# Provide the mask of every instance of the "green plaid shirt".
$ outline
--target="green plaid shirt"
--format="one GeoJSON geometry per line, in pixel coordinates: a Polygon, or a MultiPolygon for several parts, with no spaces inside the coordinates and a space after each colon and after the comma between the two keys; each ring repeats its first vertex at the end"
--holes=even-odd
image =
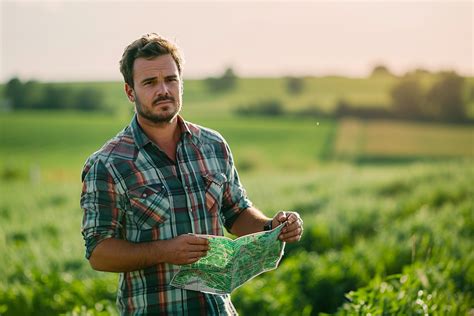
{"type": "MultiPolygon", "coordinates": [[[[135,243],[170,239],[186,233],[223,235],[225,226],[228,230],[240,213],[251,205],[239,180],[228,144],[217,132],[186,122],[178,117],[181,134],[176,153],[176,163],[169,159],[142,131],[135,116],[130,124],[88,159],[82,173],[83,186],[80,205],[84,211],[82,230],[88,259],[98,243],[110,237],[122,239],[135,243]]],[[[117,304],[122,314],[132,315],[217,315],[236,314],[229,295],[214,295],[174,288],[168,284],[180,266],[164,263],[141,270],[120,273],[117,304]]]]}

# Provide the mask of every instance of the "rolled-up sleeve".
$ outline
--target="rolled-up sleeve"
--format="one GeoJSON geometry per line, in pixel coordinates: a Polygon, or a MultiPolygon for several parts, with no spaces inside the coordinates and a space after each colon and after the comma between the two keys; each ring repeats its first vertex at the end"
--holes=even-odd
{"type": "Polygon", "coordinates": [[[222,210],[221,209],[224,219],[224,225],[229,232],[233,224],[242,211],[252,206],[252,202],[248,198],[245,190],[240,181],[238,173],[235,167],[232,154],[229,147],[227,143],[225,143],[225,148],[227,152],[227,174],[226,174],[228,181],[226,184],[223,197],[222,210]]]}
{"type": "Polygon", "coordinates": [[[113,178],[102,161],[98,160],[86,163],[82,177],[83,185],[80,204],[83,210],[82,233],[85,242],[86,254],[88,260],[96,246],[102,241],[110,237],[119,238],[122,234],[122,220],[124,211],[121,205],[124,197],[117,193],[115,184],[113,178]]]}

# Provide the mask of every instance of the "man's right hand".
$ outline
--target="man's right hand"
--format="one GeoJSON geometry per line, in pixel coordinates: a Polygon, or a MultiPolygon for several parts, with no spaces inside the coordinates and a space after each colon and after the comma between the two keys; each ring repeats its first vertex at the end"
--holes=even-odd
{"type": "Polygon", "coordinates": [[[167,241],[166,246],[167,257],[166,262],[173,264],[179,265],[190,264],[195,262],[206,255],[209,248],[209,243],[207,239],[190,234],[184,234],[167,241]]]}
{"type": "Polygon", "coordinates": [[[209,248],[209,243],[207,239],[190,234],[184,234],[175,238],[167,240],[160,240],[152,242],[134,243],[120,239],[110,238],[106,239],[99,243],[93,251],[89,261],[92,267],[96,270],[114,272],[128,272],[146,268],[164,262],[172,264],[181,265],[193,263],[197,261],[202,257],[206,255],[209,248]]]}

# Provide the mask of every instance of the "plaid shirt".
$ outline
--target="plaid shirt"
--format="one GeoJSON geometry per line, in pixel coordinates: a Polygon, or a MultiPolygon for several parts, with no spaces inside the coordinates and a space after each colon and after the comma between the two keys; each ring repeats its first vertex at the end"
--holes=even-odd
{"type": "MultiPolygon", "coordinates": [[[[88,259],[98,243],[110,237],[122,239],[135,243],[170,239],[186,233],[224,235],[223,226],[229,229],[240,213],[251,205],[239,180],[228,145],[219,133],[187,122],[178,117],[178,123],[181,129],[181,138],[177,146],[175,163],[169,159],[142,131],[135,116],[130,124],[88,159],[82,172],[83,188],[81,198],[81,206],[84,211],[82,230],[88,259]]],[[[142,270],[120,273],[117,305],[122,314],[145,315],[155,314],[166,315],[217,315],[236,314],[229,295],[214,295],[174,288],[168,284],[179,269],[177,265],[162,263],[142,270]]]]}

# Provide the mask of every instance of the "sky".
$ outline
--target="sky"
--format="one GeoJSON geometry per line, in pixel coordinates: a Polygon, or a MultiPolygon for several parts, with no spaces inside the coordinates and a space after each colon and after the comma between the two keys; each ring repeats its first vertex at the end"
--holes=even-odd
{"type": "Polygon", "coordinates": [[[90,1],[64,0],[48,1],[0,0],[0,82],[6,82],[15,75],[24,80],[34,79],[42,81],[84,81],[123,80],[117,66],[125,46],[145,33],[156,32],[177,42],[184,53],[184,78],[200,78],[219,75],[230,65],[239,76],[260,77],[295,75],[323,76],[328,75],[367,76],[375,65],[382,64],[398,75],[415,68],[423,68],[434,71],[452,69],[463,75],[474,76],[473,55],[473,29],[474,1],[328,1],[197,1],[118,1],[102,0],[90,1]]]}

